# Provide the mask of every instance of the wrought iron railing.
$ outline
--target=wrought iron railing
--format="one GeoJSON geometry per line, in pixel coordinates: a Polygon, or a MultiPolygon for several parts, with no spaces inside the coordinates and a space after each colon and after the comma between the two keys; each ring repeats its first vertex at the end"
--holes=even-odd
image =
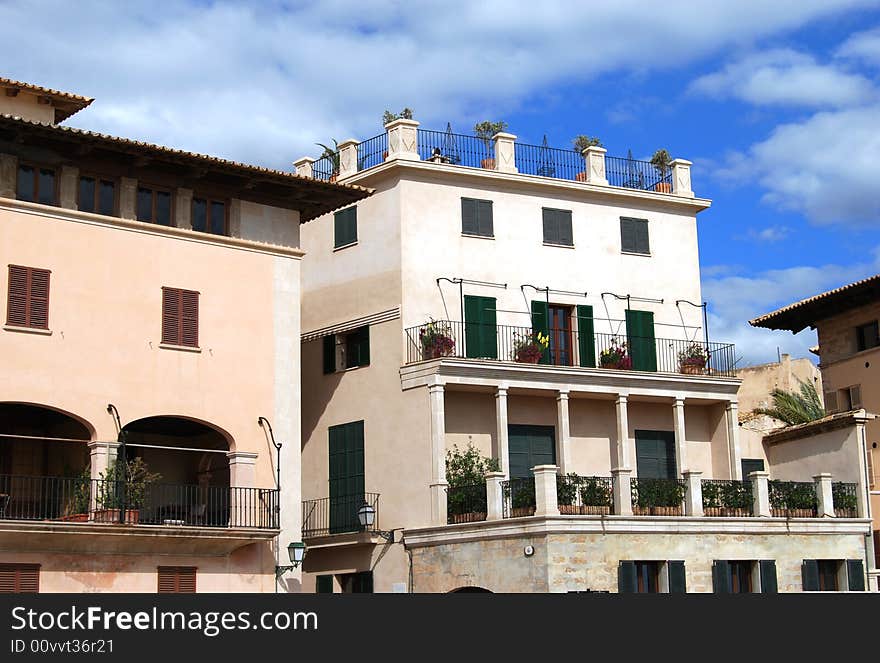
{"type": "Polygon", "coordinates": [[[678,516],[683,514],[683,504],[686,493],[686,482],[681,479],[635,478],[631,480],[631,494],[633,515],[651,515],[678,516]]]}
{"type": "Polygon", "coordinates": [[[624,370],[718,376],[733,376],[735,369],[735,348],[732,344],[710,343],[680,339],[650,338],[598,333],[589,335],[584,344],[579,331],[550,329],[550,346],[543,353],[534,346],[534,330],[530,327],[498,325],[493,326],[453,321],[434,321],[433,323],[407,328],[406,364],[444,357],[488,359],[521,363],[540,363],[559,366],[580,366],[624,370]]]}
{"type": "Polygon", "coordinates": [[[671,168],[666,168],[662,174],[651,162],[637,160],[627,157],[613,157],[605,156],[606,178],[611,186],[650,191],[657,191],[665,193],[672,193],[672,187],[671,168]]]}
{"type": "Polygon", "coordinates": [[[71,522],[120,523],[131,525],[190,525],[194,526],[274,529],[278,528],[278,490],[272,489],[117,481],[110,479],[12,475],[0,475],[0,520],[45,520],[71,522]]]}
{"type": "Polygon", "coordinates": [[[706,479],[701,481],[703,512],[707,516],[748,517],[753,515],[753,493],[751,481],[725,480],[706,479]]]}
{"type": "Polygon", "coordinates": [[[358,144],[357,149],[357,162],[358,170],[364,170],[383,163],[387,154],[387,132],[364,141],[358,144]]]}
{"type": "Polygon", "coordinates": [[[837,482],[832,483],[832,493],[834,510],[837,517],[846,518],[856,518],[858,514],[857,495],[857,484],[853,483],[837,482]]]}
{"type": "Polygon", "coordinates": [[[486,483],[482,483],[457,486],[450,486],[447,491],[447,522],[450,524],[485,521],[487,517],[487,500],[486,483]]]}
{"type": "Polygon", "coordinates": [[[357,494],[323,498],[302,501],[302,534],[304,538],[368,531],[379,531],[379,493],[361,493],[357,494]],[[361,526],[358,511],[366,504],[373,508],[374,520],[371,525],[361,526]]]}
{"type": "Polygon", "coordinates": [[[519,173],[534,175],[559,179],[586,181],[586,163],[582,154],[573,150],[565,150],[551,147],[525,144],[517,142],[514,149],[516,167],[519,173]]]}
{"type": "Polygon", "coordinates": [[[314,179],[333,182],[338,177],[339,169],[339,153],[337,152],[332,155],[325,156],[318,159],[312,163],[312,171],[314,179]]]}
{"type": "Polygon", "coordinates": [[[434,159],[444,163],[479,168],[494,168],[494,143],[471,135],[456,134],[449,131],[437,131],[418,129],[418,152],[421,160],[429,160],[434,159]]]}
{"type": "Polygon", "coordinates": [[[613,513],[613,498],[612,481],[611,477],[580,476],[573,474],[557,476],[557,502],[560,513],[566,515],[605,515],[613,513]]]}
{"type": "Polygon", "coordinates": [[[768,484],[771,515],[775,517],[817,517],[818,501],[815,489],[815,484],[811,482],[803,482],[772,480],[768,484]]]}
{"type": "Polygon", "coordinates": [[[510,518],[530,516],[534,515],[536,507],[535,484],[534,476],[533,477],[515,478],[502,482],[503,510],[503,518],[510,518]]]}

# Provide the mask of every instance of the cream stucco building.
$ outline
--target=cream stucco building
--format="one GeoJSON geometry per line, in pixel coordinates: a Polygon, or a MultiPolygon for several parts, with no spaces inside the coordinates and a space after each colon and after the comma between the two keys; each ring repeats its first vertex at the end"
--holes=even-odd
{"type": "Polygon", "coordinates": [[[287,565],[286,545],[301,540],[300,503],[300,223],[366,196],[365,189],[308,180],[291,174],[71,128],[61,121],[91,103],[92,99],[0,78],[0,289],[5,297],[0,353],[4,379],[0,388],[0,591],[129,592],[182,591],[293,592],[301,586],[298,571],[276,580],[276,559],[287,565]],[[150,474],[123,477],[121,455],[150,474]],[[269,426],[282,447],[280,470],[269,426]]]}
{"type": "Polygon", "coordinates": [[[770,484],[767,471],[752,472],[740,445],[734,347],[706,337],[699,274],[696,216],[711,204],[691,191],[690,163],[679,158],[660,171],[647,162],[609,157],[601,147],[578,152],[520,144],[512,134],[498,134],[490,140],[424,130],[413,120],[399,119],[373,140],[342,142],[337,155],[295,163],[302,176],[370,187],[375,195],[303,227],[303,536],[309,548],[303,582],[305,591],[730,591],[785,591],[864,587],[866,506],[835,512],[832,493],[856,488],[805,467],[796,484],[770,484]],[[446,474],[446,451],[471,444],[501,469],[473,486],[449,485],[446,474]],[[358,512],[375,514],[373,525],[362,526],[358,512]]]}

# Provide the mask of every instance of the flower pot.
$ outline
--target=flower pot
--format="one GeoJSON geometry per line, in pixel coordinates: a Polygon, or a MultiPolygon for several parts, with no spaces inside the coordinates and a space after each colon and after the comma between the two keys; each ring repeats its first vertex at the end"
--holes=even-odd
{"type": "Polygon", "coordinates": [[[651,511],[649,507],[642,507],[634,505],[632,506],[633,515],[643,516],[650,515],[650,511],[651,511]]]}
{"type": "Polygon", "coordinates": [[[558,507],[561,515],[579,515],[581,507],[574,505],[559,505],[558,507]]]}
{"type": "Polygon", "coordinates": [[[481,168],[486,169],[495,170],[496,163],[494,158],[487,158],[482,160],[481,161],[481,168]]]}
{"type": "Polygon", "coordinates": [[[335,173],[330,175],[329,180],[330,183],[335,183],[337,180],[337,173],[336,175],[335,173]]]}
{"type": "Polygon", "coordinates": [[[651,515],[660,516],[675,516],[680,515],[680,507],[668,506],[655,506],[650,508],[651,515]]]}
{"type": "Polygon", "coordinates": [[[654,191],[664,193],[672,193],[672,184],[668,182],[659,182],[654,185],[654,191]]]}
{"type": "Polygon", "coordinates": [[[580,514],[585,515],[609,515],[611,510],[608,506],[584,505],[580,507],[580,514]]]}
{"type": "Polygon", "coordinates": [[[699,375],[704,373],[705,369],[705,364],[687,363],[682,363],[680,366],[680,372],[683,374],[699,375]]]}
{"type": "MultiPolygon", "coordinates": [[[[102,509],[94,511],[94,522],[111,523],[120,523],[120,509],[102,509]]],[[[139,521],[139,510],[132,510],[126,509],[123,524],[137,524],[139,521]]]]}
{"type": "Polygon", "coordinates": [[[75,514],[71,514],[58,518],[58,520],[69,522],[87,522],[89,519],[89,513],[77,513],[75,514]]]}
{"type": "Polygon", "coordinates": [[[441,357],[441,353],[440,348],[434,346],[422,347],[422,359],[425,360],[435,359],[441,357]]]}
{"type": "Polygon", "coordinates": [[[575,177],[576,181],[581,182],[586,182],[587,180],[587,174],[586,170],[581,172],[577,172],[575,177]]]}
{"type": "Polygon", "coordinates": [[[388,155],[388,151],[387,150],[383,152],[383,160],[387,159],[388,155]]]}
{"type": "Polygon", "coordinates": [[[511,517],[529,517],[534,515],[535,511],[535,507],[519,507],[511,509],[511,517]]]}
{"type": "Polygon", "coordinates": [[[486,520],[487,514],[483,512],[468,512],[470,513],[456,514],[449,515],[449,524],[459,524],[475,522],[481,522],[486,520]]]}

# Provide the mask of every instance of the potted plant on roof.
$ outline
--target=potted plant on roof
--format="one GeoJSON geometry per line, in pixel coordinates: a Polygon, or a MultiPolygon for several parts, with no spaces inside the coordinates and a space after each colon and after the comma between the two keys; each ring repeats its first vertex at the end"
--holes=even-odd
{"type": "Polygon", "coordinates": [[[632,368],[632,363],[631,358],[628,354],[627,342],[622,342],[616,337],[612,337],[608,348],[603,349],[600,353],[599,358],[599,363],[601,368],[607,368],[623,370],[628,370],[632,368]]]}
{"type": "Polygon", "coordinates": [[[672,184],[667,178],[671,171],[670,163],[672,159],[668,151],[661,148],[654,152],[650,162],[657,172],[659,177],[653,188],[656,192],[672,193],[672,184]]]}
{"type": "Polygon", "coordinates": [[[474,135],[484,142],[487,157],[481,161],[481,168],[494,170],[496,165],[491,150],[491,139],[496,134],[505,131],[508,125],[503,121],[494,122],[488,121],[484,121],[476,124],[473,129],[474,135]]]}
{"type": "MultiPolygon", "coordinates": [[[[592,146],[603,147],[600,139],[594,136],[578,135],[573,140],[573,150],[582,155],[587,148],[592,146]]],[[[587,181],[587,170],[576,173],[576,181],[587,181]]]]}
{"type": "Polygon", "coordinates": [[[98,522],[135,524],[139,522],[140,510],[146,501],[149,486],[161,478],[159,474],[149,472],[147,465],[141,457],[130,459],[125,465],[114,460],[106,472],[100,472],[96,511],[94,519],[98,522]],[[120,511],[124,508],[124,517],[120,518],[120,511]]]}
{"type": "Polygon", "coordinates": [[[452,336],[452,332],[448,323],[430,319],[429,323],[419,329],[419,341],[423,360],[434,359],[453,355],[455,348],[455,342],[452,336]]]}
{"type": "Polygon", "coordinates": [[[696,375],[703,374],[709,358],[708,353],[704,347],[699,343],[694,341],[678,353],[679,364],[681,373],[696,375]]]}
{"type": "Polygon", "coordinates": [[[539,363],[549,345],[549,336],[538,331],[523,334],[514,333],[513,344],[513,354],[515,362],[535,364],[539,363]]]}
{"type": "Polygon", "coordinates": [[[326,158],[328,161],[331,169],[328,178],[329,182],[335,182],[338,176],[340,169],[340,159],[337,139],[331,139],[334,144],[333,148],[320,143],[315,143],[324,150],[320,156],[319,161],[326,158]]]}

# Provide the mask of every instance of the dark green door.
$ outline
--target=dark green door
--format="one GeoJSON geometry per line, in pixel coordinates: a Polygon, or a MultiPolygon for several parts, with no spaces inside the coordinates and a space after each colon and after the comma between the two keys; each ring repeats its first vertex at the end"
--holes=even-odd
{"type": "Polygon", "coordinates": [[[632,310],[627,309],[625,313],[629,351],[632,361],[633,370],[638,370],[655,372],[657,368],[656,347],[653,316],[653,312],[632,310]]]}
{"type": "Polygon", "coordinates": [[[674,433],[669,431],[655,431],[635,430],[638,479],[668,479],[677,478],[676,467],[674,433]]]}
{"type": "Polygon", "coordinates": [[[577,305],[578,344],[579,364],[584,367],[596,367],[596,361],[593,311],[592,306],[584,305],[577,305]]]}
{"type": "Polygon", "coordinates": [[[555,447],[555,429],[551,426],[515,425],[508,426],[510,478],[528,478],[533,476],[531,469],[536,465],[556,464],[555,447]]]}
{"type": "Polygon", "coordinates": [[[364,502],[364,421],[358,421],[329,428],[329,533],[351,532],[360,530],[357,511],[364,502]]]}
{"type": "Polygon", "coordinates": [[[496,298],[475,296],[464,296],[466,358],[498,358],[497,343],[496,310],[496,298]]]}

